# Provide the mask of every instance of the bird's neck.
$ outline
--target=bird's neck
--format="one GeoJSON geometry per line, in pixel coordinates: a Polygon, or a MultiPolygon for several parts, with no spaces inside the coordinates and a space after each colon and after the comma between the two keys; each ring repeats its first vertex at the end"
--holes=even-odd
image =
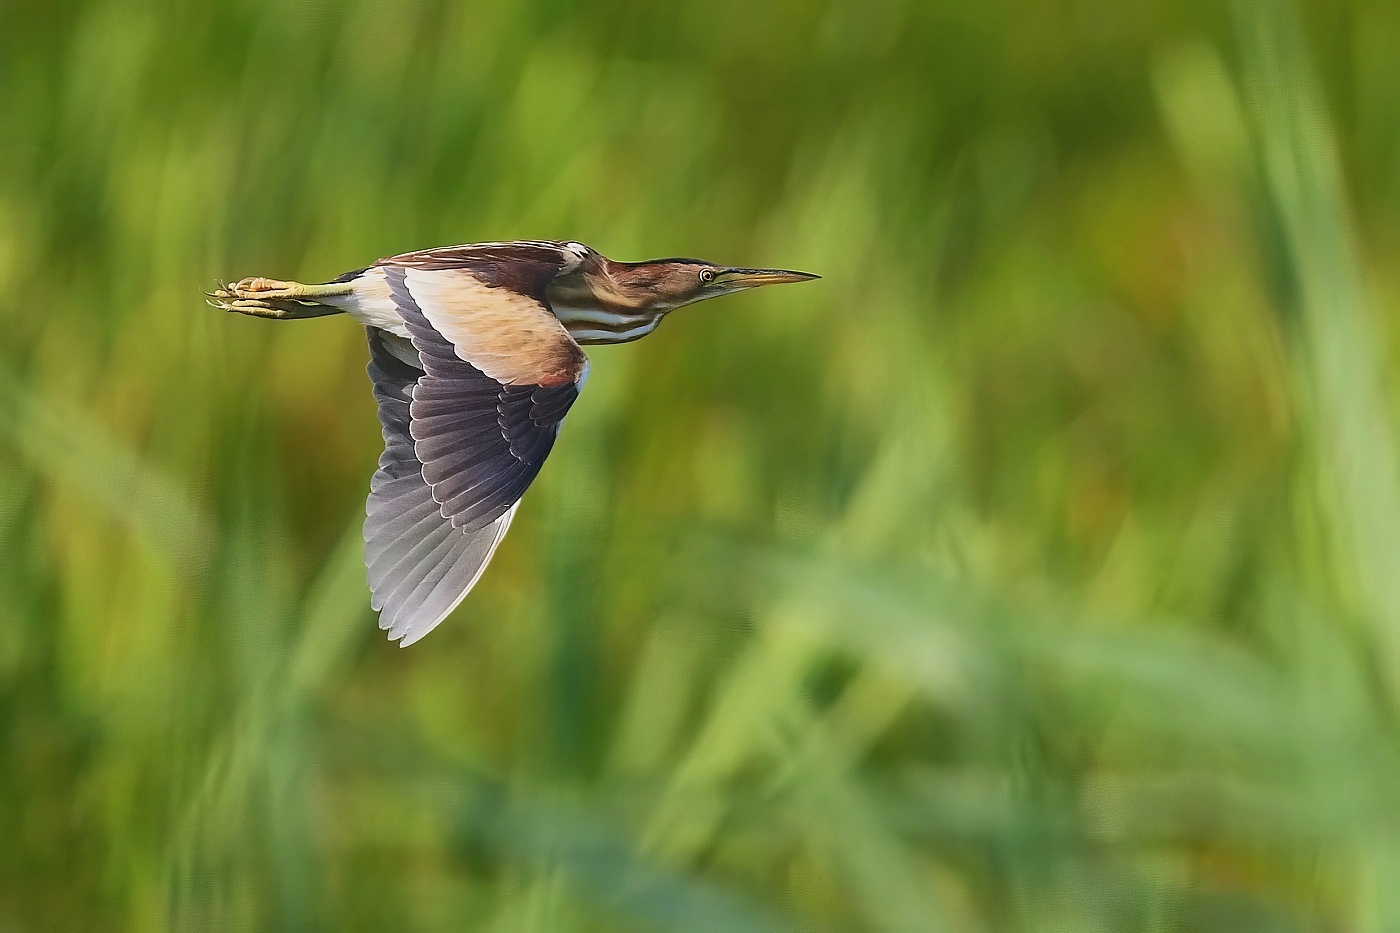
{"type": "Polygon", "coordinates": [[[571,305],[602,307],[621,312],[640,313],[651,310],[654,293],[649,289],[636,287],[628,281],[628,266],[601,257],[593,257],[593,261],[585,264],[575,272],[555,279],[550,288],[551,302],[557,299],[571,305]]]}
{"type": "Polygon", "coordinates": [[[610,266],[619,265],[598,256],[599,263],[554,280],[549,289],[548,298],[555,313],[578,342],[591,344],[628,342],[650,333],[657,325],[665,309],[654,307],[647,292],[630,288],[610,266]]]}

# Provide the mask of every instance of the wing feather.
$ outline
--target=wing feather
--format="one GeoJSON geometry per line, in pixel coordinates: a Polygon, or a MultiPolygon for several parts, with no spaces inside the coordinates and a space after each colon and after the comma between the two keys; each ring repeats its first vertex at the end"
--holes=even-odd
{"type": "Polygon", "coordinates": [[[385,271],[390,290],[426,370],[413,391],[409,429],[423,474],[444,516],[456,527],[477,531],[495,521],[519,500],[539,471],[552,446],[563,418],[577,396],[587,360],[545,303],[542,293],[532,298],[529,314],[548,318],[549,328],[537,330],[511,328],[493,331],[508,309],[519,309],[518,295],[489,314],[455,318],[460,325],[473,327],[472,340],[464,344],[448,338],[434,323],[447,317],[444,304],[422,304],[429,295],[441,299],[443,286],[430,291],[417,287],[419,273],[461,279],[465,295],[503,291],[482,286],[470,272],[389,268],[385,271]],[[477,349],[523,335],[530,337],[515,348],[519,358],[509,378],[499,365],[491,373],[478,364],[477,349]],[[561,370],[568,378],[557,383],[561,370]]]}
{"type": "Polygon", "coordinates": [[[567,243],[482,244],[407,254],[376,264],[410,340],[369,327],[372,377],[386,446],[371,486],[365,526],[366,560],[374,607],[381,611],[380,626],[407,645],[435,627],[473,587],[509,526],[522,495],[536,477],[581,386],[587,370],[587,359],[551,310],[545,296],[550,279],[582,260],[567,243]]]}
{"type": "Polygon", "coordinates": [[[371,360],[368,369],[378,404],[385,448],[371,486],[364,529],[366,565],[373,607],[381,612],[380,627],[407,646],[433,630],[468,593],[485,568],[509,526],[515,510],[510,509],[477,532],[456,528],[442,513],[422,472],[410,432],[412,390],[424,373],[402,361],[403,349],[389,347],[396,338],[368,327],[371,360]]]}

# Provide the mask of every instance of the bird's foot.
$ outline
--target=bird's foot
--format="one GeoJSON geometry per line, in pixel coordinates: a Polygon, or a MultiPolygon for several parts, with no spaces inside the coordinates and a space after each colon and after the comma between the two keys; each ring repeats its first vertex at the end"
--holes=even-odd
{"type": "Polygon", "coordinates": [[[339,309],[318,303],[314,298],[321,293],[331,294],[339,292],[322,286],[308,286],[295,282],[270,279],[263,277],[249,277],[232,284],[219,283],[215,291],[206,294],[207,301],[212,306],[227,311],[274,319],[290,319],[321,316],[336,313],[339,309]]]}
{"type": "Polygon", "coordinates": [[[246,289],[245,284],[253,280],[246,280],[230,285],[220,282],[215,290],[205,294],[208,304],[221,310],[246,314],[259,317],[278,318],[286,317],[286,310],[275,306],[261,297],[253,297],[256,293],[246,289]]]}

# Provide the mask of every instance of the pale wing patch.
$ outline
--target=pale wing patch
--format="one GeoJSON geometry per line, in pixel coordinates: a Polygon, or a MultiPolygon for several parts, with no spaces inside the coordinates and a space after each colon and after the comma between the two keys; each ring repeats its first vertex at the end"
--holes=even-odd
{"type": "Polygon", "coordinates": [[[551,386],[576,380],[584,359],[562,324],[539,299],[506,289],[487,286],[467,270],[404,269],[404,284],[428,322],[454,346],[457,356],[502,384],[551,386]]]}

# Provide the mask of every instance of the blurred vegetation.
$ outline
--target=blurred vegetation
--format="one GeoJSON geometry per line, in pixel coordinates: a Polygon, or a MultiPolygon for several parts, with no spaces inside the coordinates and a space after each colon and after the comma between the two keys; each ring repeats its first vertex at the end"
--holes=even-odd
{"type": "Polygon", "coordinates": [[[1394,376],[1400,284],[1400,5],[1377,2],[1032,2],[682,2],[0,1],[0,895],[0,930],[1388,930],[1400,927],[1400,481],[1394,376]],[[260,274],[316,281],[410,247],[512,237],[578,238],[622,260],[675,254],[823,272],[822,283],[750,294],[679,313],[644,343],[593,351],[593,377],[490,572],[456,616],[415,649],[396,650],[376,630],[363,579],[358,524],[379,442],[359,329],[343,318],[276,325],[212,312],[198,296],[215,278],[260,274]]]}

